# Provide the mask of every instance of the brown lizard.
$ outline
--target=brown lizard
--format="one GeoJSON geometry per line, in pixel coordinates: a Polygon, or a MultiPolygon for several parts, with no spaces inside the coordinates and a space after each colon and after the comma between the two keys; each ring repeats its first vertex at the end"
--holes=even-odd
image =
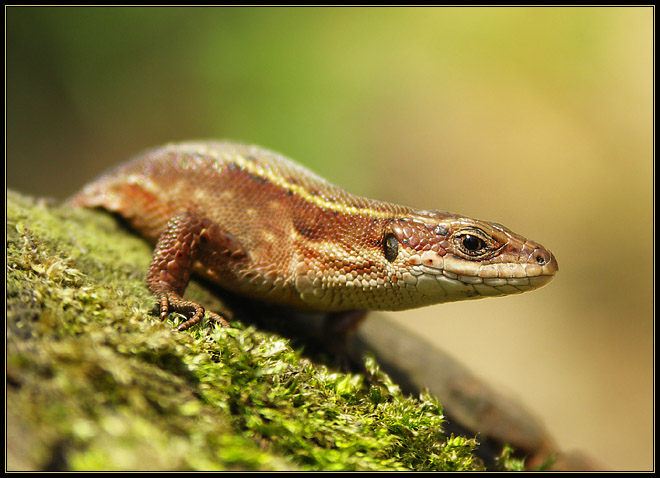
{"type": "MultiPolygon", "coordinates": [[[[183,312],[188,319],[177,328],[182,331],[201,321],[205,311],[200,304],[182,298],[193,271],[229,290],[253,298],[311,311],[345,312],[351,325],[367,310],[400,310],[453,301],[514,294],[536,289],[551,281],[559,267],[550,251],[496,223],[482,221],[447,212],[417,209],[352,195],[283,156],[258,147],[224,142],[192,142],[168,145],[147,152],[122,165],[85,187],[72,201],[74,205],[105,208],[124,217],[137,232],[157,245],[146,280],[149,288],[159,300],[162,319],[171,311],[183,312]]],[[[226,326],[226,321],[216,313],[206,311],[210,318],[226,326]]]]}

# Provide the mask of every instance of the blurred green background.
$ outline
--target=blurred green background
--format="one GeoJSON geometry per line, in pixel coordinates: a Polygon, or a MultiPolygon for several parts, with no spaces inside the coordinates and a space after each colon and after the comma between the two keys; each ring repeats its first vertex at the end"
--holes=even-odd
{"type": "Polygon", "coordinates": [[[582,449],[608,468],[640,470],[653,467],[653,278],[654,225],[653,216],[653,11],[652,7],[516,8],[6,8],[6,186],[35,196],[65,198],[108,167],[148,147],[182,139],[227,138],[258,144],[286,154],[354,193],[425,208],[449,210],[502,223],[552,249],[561,267],[556,280],[541,291],[516,297],[450,304],[392,315],[460,360],[491,385],[522,400],[545,424],[563,450],[582,449]]]}

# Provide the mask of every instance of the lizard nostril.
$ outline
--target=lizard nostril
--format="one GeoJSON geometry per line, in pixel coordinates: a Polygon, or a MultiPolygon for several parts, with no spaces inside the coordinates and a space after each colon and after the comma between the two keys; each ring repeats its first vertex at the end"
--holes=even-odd
{"type": "Polygon", "coordinates": [[[554,260],[552,254],[548,251],[544,249],[535,249],[534,255],[534,259],[537,264],[541,266],[546,266],[550,265],[554,260]]]}
{"type": "Polygon", "coordinates": [[[537,248],[529,258],[530,262],[535,262],[539,266],[543,267],[543,275],[554,275],[558,270],[558,265],[556,260],[553,254],[549,251],[541,248],[537,248]]]}

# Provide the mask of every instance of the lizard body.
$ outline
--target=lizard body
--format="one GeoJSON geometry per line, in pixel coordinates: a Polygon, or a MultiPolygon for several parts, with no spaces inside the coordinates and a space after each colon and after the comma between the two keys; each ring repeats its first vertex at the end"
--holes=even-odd
{"type": "MultiPolygon", "coordinates": [[[[512,294],[532,290],[547,284],[559,270],[554,256],[542,246],[496,224],[446,212],[421,210],[356,196],[332,184],[285,157],[258,147],[224,142],[194,142],[168,145],[146,152],[92,182],[71,200],[76,206],[101,207],[119,214],[140,234],[157,245],[146,282],[160,303],[161,317],[172,311],[182,311],[190,318],[178,328],[182,331],[202,319],[204,307],[182,297],[193,271],[231,291],[251,297],[310,311],[341,312],[376,310],[402,310],[451,301],[512,294]]],[[[217,314],[208,312],[211,317],[225,324],[217,314]]]]}

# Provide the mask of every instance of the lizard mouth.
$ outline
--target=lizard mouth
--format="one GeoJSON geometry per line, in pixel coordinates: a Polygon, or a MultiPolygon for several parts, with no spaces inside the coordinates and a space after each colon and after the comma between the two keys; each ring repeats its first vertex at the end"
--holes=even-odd
{"type": "Polygon", "coordinates": [[[422,255],[420,263],[416,264],[416,272],[418,276],[415,282],[419,288],[434,288],[439,285],[445,292],[447,296],[466,298],[506,295],[520,293],[537,289],[550,283],[558,271],[557,261],[551,253],[543,254],[542,260],[536,259],[540,254],[532,255],[527,261],[490,263],[486,261],[472,261],[448,254],[442,257],[429,251],[422,255]]]}
{"type": "Polygon", "coordinates": [[[468,274],[472,271],[453,272],[446,269],[441,269],[429,266],[420,266],[420,272],[427,277],[434,277],[438,280],[447,280],[474,286],[482,285],[499,289],[501,288],[512,287],[522,292],[536,289],[544,286],[551,282],[554,277],[555,273],[550,273],[535,275],[529,275],[517,277],[512,275],[505,277],[483,277],[479,275],[468,274]]]}
{"type": "Polygon", "coordinates": [[[474,275],[459,274],[448,270],[443,270],[426,266],[420,266],[415,273],[404,276],[407,287],[411,287],[424,296],[429,298],[429,303],[439,303],[453,301],[518,294],[534,290],[546,285],[554,278],[554,274],[549,274],[521,277],[482,277],[474,275]]]}

